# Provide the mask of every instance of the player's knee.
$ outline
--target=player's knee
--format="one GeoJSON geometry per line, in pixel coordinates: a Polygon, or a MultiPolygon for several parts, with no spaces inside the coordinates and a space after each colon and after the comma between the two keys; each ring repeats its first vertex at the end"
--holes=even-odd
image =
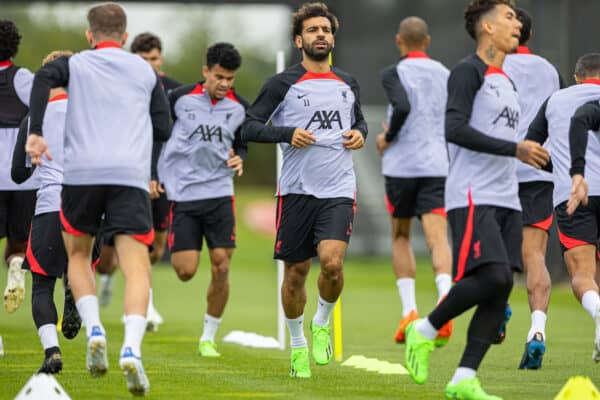
{"type": "Polygon", "coordinates": [[[226,281],[228,277],[229,271],[229,264],[228,260],[226,261],[225,261],[220,264],[214,265],[214,264],[211,266],[212,276],[213,281],[222,282],[226,281]]]}
{"type": "Polygon", "coordinates": [[[505,293],[508,295],[512,289],[513,285],[513,274],[510,267],[502,265],[494,265],[492,270],[493,272],[490,276],[493,285],[495,289],[499,293],[505,293]]]}
{"type": "Polygon", "coordinates": [[[304,287],[304,286],[308,272],[302,268],[291,266],[287,271],[285,278],[288,287],[292,289],[298,289],[304,287]]]}
{"type": "Polygon", "coordinates": [[[343,259],[340,257],[330,257],[322,262],[322,273],[325,279],[330,280],[340,280],[342,277],[343,271],[342,273],[343,267],[343,259]]]}
{"type": "Polygon", "coordinates": [[[173,266],[176,273],[179,279],[184,282],[188,281],[194,277],[196,270],[186,263],[173,263],[173,266]]]}

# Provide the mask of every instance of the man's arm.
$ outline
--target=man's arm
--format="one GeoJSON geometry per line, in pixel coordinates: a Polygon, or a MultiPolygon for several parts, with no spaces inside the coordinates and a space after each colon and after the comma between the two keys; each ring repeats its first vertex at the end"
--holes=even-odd
{"type": "Polygon", "coordinates": [[[166,94],[162,87],[159,77],[157,75],[157,81],[152,92],[150,107],[150,112],[153,129],[153,142],[151,164],[151,180],[158,180],[157,164],[162,149],[163,143],[168,140],[171,134],[171,130],[172,126],[169,103],[166,94]]]}
{"type": "Polygon", "coordinates": [[[396,67],[397,66],[393,65],[382,70],[381,75],[381,80],[383,88],[387,98],[393,109],[385,139],[388,142],[392,142],[399,133],[407,118],[411,110],[409,99],[405,89],[399,78],[396,67]]]}
{"type": "Polygon", "coordinates": [[[23,120],[19,128],[17,139],[13,152],[11,171],[11,178],[15,183],[20,184],[26,181],[33,173],[33,168],[27,166],[26,157],[25,146],[27,139],[29,122],[29,118],[25,117],[23,120]]]}
{"type": "Polygon", "coordinates": [[[578,108],[571,120],[569,135],[569,142],[571,161],[570,175],[584,175],[586,161],[585,156],[588,140],[588,131],[600,131],[600,103],[596,101],[585,104],[578,108]]]}
{"type": "MultiPolygon", "coordinates": [[[[240,156],[244,161],[247,156],[248,150],[247,142],[246,144],[242,139],[242,125],[240,124],[236,130],[234,134],[234,140],[232,145],[235,155],[240,156]]],[[[234,92],[234,95],[245,111],[247,111],[250,106],[248,102],[245,99],[234,92]]]]}
{"type": "Polygon", "coordinates": [[[44,65],[35,75],[31,92],[30,102],[30,120],[29,133],[41,136],[43,135],[42,128],[43,119],[48,102],[50,90],[55,87],[67,87],[69,80],[69,56],[62,56],[51,62],[44,65]]]}
{"type": "Polygon", "coordinates": [[[482,78],[474,65],[463,63],[451,72],[448,82],[448,100],[445,120],[447,141],[474,151],[498,155],[515,157],[517,150],[517,143],[492,137],[471,127],[469,123],[475,97],[483,82],[482,78]]]}
{"type": "Polygon", "coordinates": [[[262,88],[252,106],[247,110],[246,117],[241,129],[241,138],[244,142],[283,143],[291,143],[296,127],[278,127],[268,124],[269,120],[283,101],[289,87],[275,76],[269,79],[262,88]]]}
{"type": "Polygon", "coordinates": [[[548,137],[548,122],[546,116],[547,105],[549,100],[548,98],[541,106],[532,122],[529,127],[525,140],[529,140],[534,141],[542,145],[545,143],[548,137]]]}

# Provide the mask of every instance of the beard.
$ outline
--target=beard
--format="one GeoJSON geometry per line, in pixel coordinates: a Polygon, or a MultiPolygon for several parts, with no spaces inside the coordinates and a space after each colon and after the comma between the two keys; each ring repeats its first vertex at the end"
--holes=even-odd
{"type": "Polygon", "coordinates": [[[329,56],[330,52],[331,52],[333,47],[331,43],[328,43],[327,47],[323,49],[317,49],[316,46],[308,44],[304,41],[302,48],[305,54],[311,59],[315,61],[320,62],[326,60],[329,56]]]}

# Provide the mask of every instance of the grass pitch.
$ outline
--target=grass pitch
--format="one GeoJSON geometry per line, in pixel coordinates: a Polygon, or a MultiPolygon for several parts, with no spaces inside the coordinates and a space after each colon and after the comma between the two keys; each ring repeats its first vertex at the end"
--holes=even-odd
{"type": "MultiPolygon", "coordinates": [[[[165,320],[158,333],[146,334],[142,351],[145,368],[151,382],[150,399],[438,399],[443,398],[444,387],[452,375],[462,352],[470,313],[455,320],[455,333],[448,345],[432,354],[429,382],[421,386],[414,384],[407,375],[383,375],[341,366],[336,361],[325,367],[312,366],[313,377],[309,381],[288,378],[289,351],[251,349],[219,342],[220,359],[204,359],[196,354],[206,303],[206,289],[209,276],[207,257],[203,253],[199,273],[191,282],[181,283],[168,265],[155,266],[153,274],[155,305],[165,320]]],[[[586,375],[600,385],[600,366],[593,363],[591,356],[594,330],[591,318],[578,304],[567,286],[555,287],[552,294],[547,331],[547,350],[542,371],[517,371],[529,322],[529,313],[524,286],[518,282],[512,294],[513,317],[509,324],[507,340],[501,346],[493,346],[483,363],[479,375],[486,391],[509,399],[552,399],[571,375],[586,375]]],[[[343,315],[344,359],[352,355],[363,355],[403,364],[404,346],[394,344],[393,337],[400,314],[400,302],[388,259],[378,258],[347,258],[345,266],[345,286],[342,303],[343,315]]],[[[272,239],[249,230],[239,218],[238,245],[231,267],[231,297],[217,339],[234,329],[251,331],[270,336],[276,336],[276,270],[272,258],[272,239]]],[[[72,399],[124,399],[130,397],[118,366],[118,356],[123,336],[121,321],[123,280],[117,273],[112,304],[100,311],[107,332],[110,370],[104,378],[92,378],[85,368],[85,331],[72,341],[65,340],[59,334],[65,370],[56,377],[72,399]]],[[[26,303],[14,314],[9,315],[0,309],[0,331],[5,345],[5,356],[0,358],[0,399],[12,399],[41,364],[43,353],[31,316],[30,289],[28,285],[26,303]]],[[[418,265],[417,298],[420,313],[425,314],[434,306],[436,294],[429,261],[421,258],[418,265]]],[[[309,276],[305,331],[309,338],[308,322],[314,313],[317,296],[316,283],[318,268],[314,268],[309,276]]],[[[238,216],[242,214],[249,200],[266,197],[243,192],[238,195],[238,216]]],[[[5,287],[6,273],[3,267],[0,276],[0,290],[5,287]]],[[[57,290],[56,302],[62,310],[62,290],[57,290]]]]}

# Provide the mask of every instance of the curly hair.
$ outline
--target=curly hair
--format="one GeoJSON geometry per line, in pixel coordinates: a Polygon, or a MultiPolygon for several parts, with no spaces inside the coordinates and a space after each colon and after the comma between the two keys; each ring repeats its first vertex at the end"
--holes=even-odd
{"type": "Polygon", "coordinates": [[[498,5],[506,5],[514,9],[514,0],[472,0],[466,8],[464,13],[465,27],[470,36],[477,41],[478,29],[478,24],[480,21],[482,16],[494,9],[498,5]]]}
{"type": "Polygon", "coordinates": [[[0,20],[0,61],[8,60],[12,58],[17,54],[18,48],[21,38],[19,34],[18,29],[13,21],[7,20],[0,20]]]}
{"type": "Polygon", "coordinates": [[[308,19],[316,17],[324,17],[330,20],[332,32],[334,35],[339,28],[339,22],[336,16],[330,12],[326,4],[319,2],[309,2],[304,4],[293,14],[292,31],[292,39],[301,34],[303,26],[303,22],[308,19]]]}
{"type": "Polygon", "coordinates": [[[55,50],[50,53],[43,59],[42,64],[43,65],[44,65],[57,59],[57,58],[65,56],[65,57],[69,57],[74,54],[73,53],[72,51],[68,50],[55,50]]]}
{"type": "Polygon", "coordinates": [[[223,42],[214,44],[208,48],[206,56],[206,64],[208,68],[212,68],[216,63],[226,70],[235,71],[240,67],[242,61],[241,56],[232,44],[223,42]]]}
{"type": "Polygon", "coordinates": [[[162,45],[161,41],[159,37],[149,32],[145,32],[137,35],[134,39],[131,45],[131,52],[136,53],[140,52],[145,53],[149,52],[155,48],[162,52],[162,45]]]}

